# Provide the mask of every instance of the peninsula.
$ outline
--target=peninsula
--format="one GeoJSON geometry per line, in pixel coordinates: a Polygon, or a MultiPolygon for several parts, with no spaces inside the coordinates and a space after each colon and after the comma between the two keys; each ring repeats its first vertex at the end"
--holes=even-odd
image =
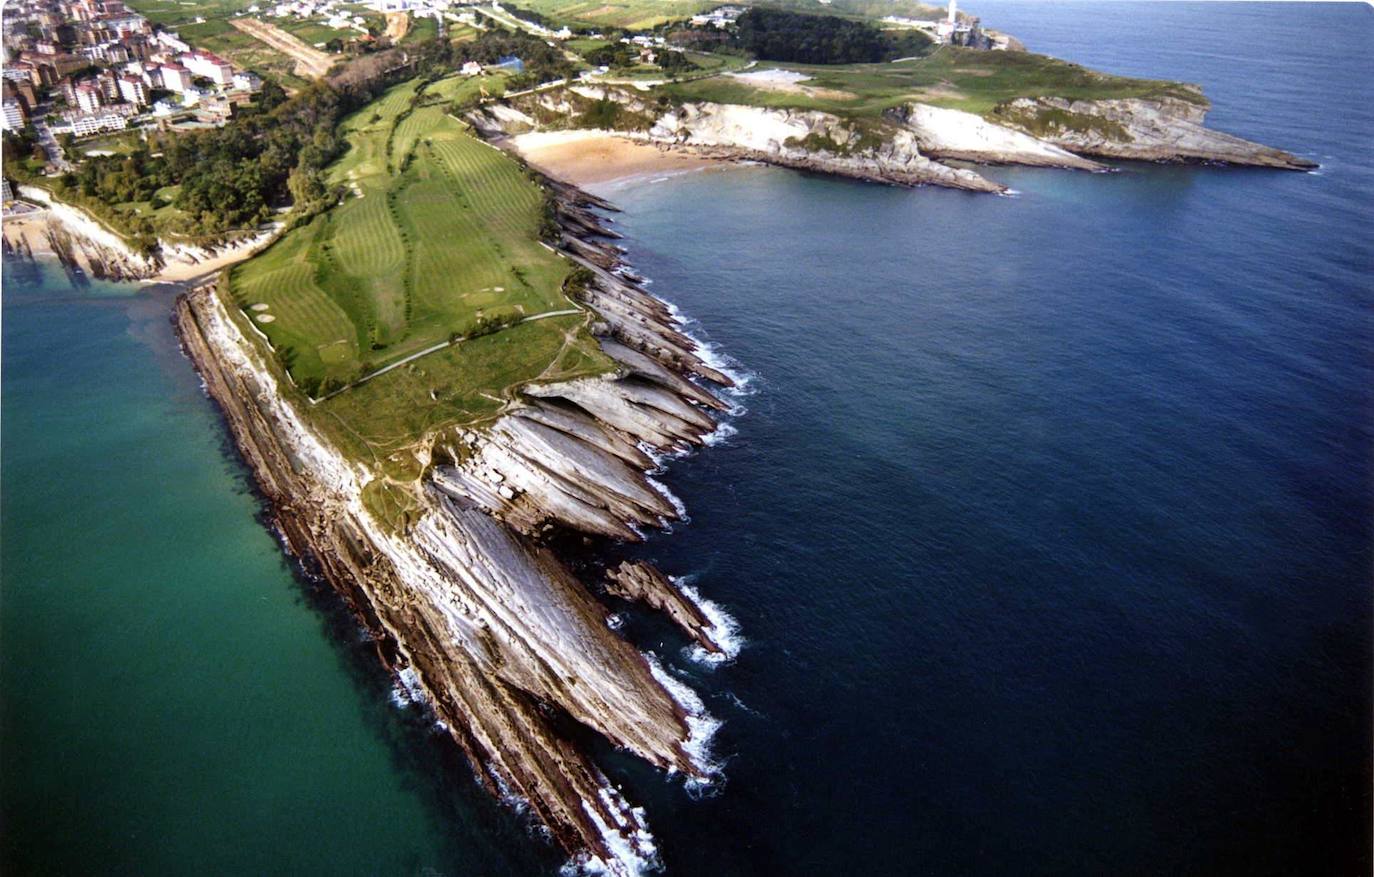
{"type": "MultiPolygon", "coordinates": [[[[1012,163],[1097,173],[1116,160],[1187,161],[1301,170],[1311,161],[1204,127],[1208,101],[1195,85],[1111,76],[1036,54],[957,9],[854,0],[721,7],[707,2],[594,7],[566,0],[533,0],[531,8],[420,2],[360,25],[336,2],[247,9],[217,0],[175,8],[129,0],[180,20],[143,22],[160,48],[119,76],[180,83],[172,53],[191,39],[266,80],[217,125],[189,124],[193,83],[150,129],[94,149],[79,112],[59,142],[43,123],[5,135],[6,172],[22,195],[47,210],[48,230],[6,245],[51,247],[75,271],[135,277],[199,275],[176,306],[175,323],[289,551],[342,595],[376,643],[379,658],[426,703],[495,797],[522,802],[580,867],[626,875],[661,864],[643,811],[627,800],[567,730],[571,722],[694,784],[716,775],[706,746],[716,723],[689,689],[610,627],[610,608],[635,604],[664,613],[704,660],[731,660],[739,648],[707,601],[648,563],[627,563],[585,582],[556,550],[573,533],[595,546],[634,540],[684,514],[672,494],[654,478],[665,458],[705,446],[730,410],[733,379],[625,261],[606,202],[561,179],[555,148],[578,151],[611,136],[682,168],[713,160],[752,160],[890,184],[1005,192],[980,166],[1012,163]],[[297,36],[326,25],[331,36],[308,46],[297,36]]],[[[116,0],[77,0],[99,22],[124,10],[116,0]]]]}

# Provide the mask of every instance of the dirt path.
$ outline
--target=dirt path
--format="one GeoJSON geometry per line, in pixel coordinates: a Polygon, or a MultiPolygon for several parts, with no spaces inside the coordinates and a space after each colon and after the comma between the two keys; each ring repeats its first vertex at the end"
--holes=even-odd
{"type": "Polygon", "coordinates": [[[407,12],[386,12],[386,20],[387,24],[385,34],[394,44],[399,43],[406,35],[410,28],[410,18],[407,12]]]}
{"type": "Polygon", "coordinates": [[[251,18],[240,18],[229,21],[233,26],[266,44],[296,61],[295,73],[304,78],[312,79],[324,76],[333,65],[334,60],[329,54],[314,48],[274,25],[251,18]]]}

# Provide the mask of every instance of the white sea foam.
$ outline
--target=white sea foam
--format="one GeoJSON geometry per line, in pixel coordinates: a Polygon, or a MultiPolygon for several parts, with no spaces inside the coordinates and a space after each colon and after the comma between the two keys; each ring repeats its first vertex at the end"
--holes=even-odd
{"type": "Polygon", "coordinates": [[[698,345],[697,356],[703,363],[728,377],[734,382],[734,386],[725,388],[724,392],[735,397],[753,395],[758,389],[754,387],[755,375],[746,369],[734,358],[718,350],[712,343],[704,341],[688,333],[684,333],[698,345]]]}
{"type": "Polygon", "coordinates": [[[646,481],[661,495],[672,505],[677,514],[680,521],[684,523],[689,523],[690,519],[685,503],[678,497],[665,485],[653,478],[646,476],[646,481]]]}
{"type": "Polygon", "coordinates": [[[728,700],[741,710],[754,716],[759,717],[763,717],[762,713],[748,706],[736,695],[732,692],[727,691],[723,694],[728,700]]]}
{"type": "Polygon", "coordinates": [[[702,440],[704,445],[708,447],[713,447],[722,443],[738,433],[738,429],[727,421],[721,421],[715,430],[711,433],[704,436],[702,440]]]}
{"type": "Polygon", "coordinates": [[[629,806],[618,791],[604,781],[597,794],[616,824],[610,825],[598,810],[583,803],[583,810],[596,826],[609,851],[609,859],[583,854],[566,863],[559,872],[566,877],[578,875],[610,875],[614,877],[635,877],[663,868],[655,840],[645,825],[643,808],[629,806]]]}
{"type": "Polygon", "coordinates": [[[682,747],[700,774],[687,780],[685,786],[689,793],[698,794],[717,785],[722,777],[722,764],[715,760],[710,750],[710,742],[723,723],[709,714],[698,694],[688,685],[672,676],[661,664],[651,651],[646,656],[651,672],[684,712],[690,735],[682,747]]]}
{"type": "Polygon", "coordinates": [[[411,705],[425,703],[424,691],[417,673],[412,667],[407,666],[398,672],[393,688],[391,699],[392,703],[398,707],[405,707],[411,705]]]}
{"type": "Polygon", "coordinates": [[[721,653],[710,652],[697,643],[685,650],[692,660],[708,666],[718,666],[732,661],[736,658],[747,641],[739,633],[740,627],[738,621],[714,601],[704,598],[690,582],[692,577],[673,577],[673,582],[704,614],[711,624],[705,634],[720,647],[721,653]]]}

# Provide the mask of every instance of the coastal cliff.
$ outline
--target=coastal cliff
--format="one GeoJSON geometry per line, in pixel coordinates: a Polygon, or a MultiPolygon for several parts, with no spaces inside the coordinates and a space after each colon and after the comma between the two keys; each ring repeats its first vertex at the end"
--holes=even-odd
{"type": "Polygon", "coordinates": [[[951,166],[947,162],[1048,167],[1093,171],[1110,170],[1097,159],[1122,159],[1164,162],[1199,162],[1296,170],[1312,169],[1315,162],[1203,126],[1208,103],[1193,86],[1177,86],[1195,99],[1169,97],[1071,101],[1054,97],[1020,98],[996,105],[984,115],[913,101],[889,109],[878,118],[852,118],[828,112],[697,101],[681,103],[659,100],[625,87],[576,85],[518,97],[510,105],[492,104],[468,115],[489,136],[513,135],[535,130],[577,128],[592,123],[620,136],[709,158],[754,161],[889,184],[932,185],[981,192],[1004,193],[1006,188],[968,167],[951,166]]]}
{"type": "Polygon", "coordinates": [[[148,252],[136,251],[127,241],[85,210],[65,202],[38,186],[20,185],[17,193],[22,197],[46,209],[46,247],[67,266],[78,268],[98,278],[121,280],[142,280],[151,279],[180,280],[212,271],[219,267],[242,259],[268,245],[282,228],[282,223],[272,223],[251,234],[244,234],[215,246],[200,245],[163,238],[157,239],[155,248],[148,252]]]}
{"type": "Polygon", "coordinates": [[[516,134],[542,127],[577,127],[591,103],[612,102],[620,107],[615,133],[668,148],[722,160],[753,161],[869,181],[899,185],[934,185],[971,191],[1001,193],[1006,188],[967,168],[953,168],[923,155],[912,132],[885,123],[865,124],[820,111],[767,108],[697,101],[664,108],[627,89],[578,85],[559,92],[546,92],[521,98],[511,107],[494,106],[469,114],[475,124],[489,135],[516,134]]]}
{"type": "Polygon", "coordinates": [[[998,122],[1076,154],[1108,158],[1171,162],[1206,162],[1304,171],[1319,166],[1315,162],[1203,126],[1208,107],[1198,91],[1198,101],[1166,97],[1150,99],[1072,100],[1057,97],[1021,98],[997,106],[990,115],[998,122]]]}
{"type": "MultiPolygon", "coordinates": [[[[431,709],[494,796],[521,801],[577,863],[594,870],[629,876],[659,861],[642,811],[625,800],[587,754],[558,728],[567,717],[658,767],[706,783],[713,773],[704,746],[715,725],[692,693],[609,628],[607,611],[541,538],[557,529],[628,539],[679,514],[670,496],[648,477],[656,455],[700,445],[717,427],[713,415],[725,404],[688,375],[728,387],[731,380],[702,361],[666,306],[629,279],[616,249],[594,238],[611,234],[587,207],[598,202],[571,188],[547,180],[562,229],[562,252],[584,268],[577,299],[589,311],[606,351],[621,367],[599,378],[531,386],[491,423],[442,429],[428,437],[425,474],[407,489],[412,507],[407,524],[397,528],[372,514],[363,495],[384,476],[348,458],[310,425],[306,399],[292,388],[215,286],[202,286],[177,301],[176,323],[186,351],[221,411],[288,550],[341,593],[372,634],[384,661],[431,709]]],[[[658,576],[654,604],[691,617],[693,602],[658,576]]]]}

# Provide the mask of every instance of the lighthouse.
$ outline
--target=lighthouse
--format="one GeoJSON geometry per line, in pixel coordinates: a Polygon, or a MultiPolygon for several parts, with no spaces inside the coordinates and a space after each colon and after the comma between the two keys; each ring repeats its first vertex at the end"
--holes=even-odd
{"type": "Polygon", "coordinates": [[[937,42],[944,44],[954,43],[954,36],[957,25],[957,0],[949,0],[946,20],[936,21],[935,30],[937,42]]]}

